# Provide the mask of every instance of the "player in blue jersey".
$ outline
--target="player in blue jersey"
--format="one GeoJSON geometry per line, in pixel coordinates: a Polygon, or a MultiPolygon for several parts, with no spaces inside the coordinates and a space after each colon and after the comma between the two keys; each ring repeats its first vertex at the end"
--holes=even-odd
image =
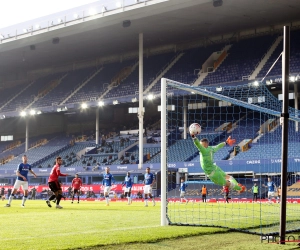
{"type": "Polygon", "coordinates": [[[154,182],[155,184],[155,179],[153,174],[151,172],[150,174],[150,169],[148,166],[146,169],[146,173],[144,175],[144,182],[145,186],[144,187],[144,197],[145,207],[148,207],[148,196],[152,199],[153,205],[154,207],[155,205],[155,201],[153,196],[152,195],[152,189],[154,182]]]}
{"type": "Polygon", "coordinates": [[[185,199],[187,205],[188,201],[185,197],[185,195],[186,189],[188,185],[186,183],[183,178],[181,178],[181,182],[179,192],[180,190],[180,203],[182,203],[185,199]]]}
{"type": "Polygon", "coordinates": [[[275,184],[271,179],[269,176],[268,180],[267,185],[263,185],[263,186],[268,188],[268,202],[271,203],[272,196],[274,199],[276,189],[276,185],[275,184]]]}
{"type": "Polygon", "coordinates": [[[130,176],[130,172],[127,172],[127,174],[125,178],[124,182],[122,186],[125,186],[124,194],[126,198],[127,196],[128,201],[128,205],[130,205],[132,203],[131,196],[131,189],[133,185],[133,182],[131,177],[130,176]]]}
{"type": "Polygon", "coordinates": [[[113,182],[115,181],[113,176],[114,175],[110,174],[110,168],[108,167],[106,167],[105,172],[103,175],[103,178],[102,183],[104,187],[104,194],[106,201],[106,206],[109,206],[109,193],[113,182]]]}
{"type": "Polygon", "coordinates": [[[28,172],[30,172],[35,176],[33,177],[37,177],[35,173],[31,170],[31,165],[27,163],[28,160],[26,155],[23,155],[22,158],[23,163],[19,164],[18,168],[16,172],[17,178],[16,182],[15,182],[13,191],[9,197],[8,202],[6,205],[6,207],[10,207],[11,205],[11,203],[14,198],[14,196],[20,187],[21,185],[24,193],[24,195],[22,201],[22,207],[25,207],[25,203],[27,199],[28,195],[28,177],[27,179],[28,172]]]}

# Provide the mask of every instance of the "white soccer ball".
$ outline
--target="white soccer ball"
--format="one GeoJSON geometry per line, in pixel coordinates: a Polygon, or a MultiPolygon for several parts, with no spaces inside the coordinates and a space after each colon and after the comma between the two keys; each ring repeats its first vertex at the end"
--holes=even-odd
{"type": "Polygon", "coordinates": [[[194,123],[189,126],[189,131],[190,135],[197,135],[201,133],[201,127],[198,123],[194,123]]]}

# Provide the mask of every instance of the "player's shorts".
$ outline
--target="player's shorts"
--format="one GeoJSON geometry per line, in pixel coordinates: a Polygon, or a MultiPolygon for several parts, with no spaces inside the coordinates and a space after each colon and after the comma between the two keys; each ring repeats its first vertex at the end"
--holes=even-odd
{"type": "Polygon", "coordinates": [[[104,193],[109,193],[111,189],[111,186],[105,186],[104,189],[104,193]]]}
{"type": "Polygon", "coordinates": [[[80,189],[74,189],[74,196],[77,192],[77,194],[80,194],[80,189]]]}
{"type": "Polygon", "coordinates": [[[222,186],[226,185],[227,181],[226,178],[226,174],[221,168],[216,165],[215,166],[215,170],[210,173],[212,174],[208,175],[208,176],[212,182],[213,182],[218,185],[222,186]]]}
{"type": "Polygon", "coordinates": [[[20,187],[21,185],[23,189],[24,190],[28,190],[28,181],[26,181],[16,180],[16,181],[14,185],[14,189],[19,189],[20,187]]]}
{"type": "Polygon", "coordinates": [[[182,198],[185,197],[185,192],[181,191],[180,194],[181,199],[182,198]]]}
{"type": "Polygon", "coordinates": [[[149,185],[145,185],[144,188],[144,194],[152,194],[152,187],[149,185]]]}
{"type": "Polygon", "coordinates": [[[275,195],[274,191],[270,192],[272,191],[268,191],[268,197],[274,197],[275,195]]]}
{"type": "Polygon", "coordinates": [[[56,192],[60,190],[62,190],[61,187],[60,183],[58,181],[54,181],[52,182],[48,182],[48,185],[50,189],[52,192],[56,192]]]}
{"type": "Polygon", "coordinates": [[[131,188],[130,187],[126,187],[124,190],[124,192],[128,192],[127,193],[131,192],[131,188]]]}

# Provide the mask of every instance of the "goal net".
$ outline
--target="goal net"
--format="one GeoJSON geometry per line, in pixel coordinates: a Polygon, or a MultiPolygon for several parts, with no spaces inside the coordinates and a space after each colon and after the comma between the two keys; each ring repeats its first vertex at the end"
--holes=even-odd
{"type": "Polygon", "coordinates": [[[224,86],[220,87],[212,86],[191,86],[163,78],[161,85],[161,125],[162,151],[161,155],[162,171],[166,169],[166,173],[162,173],[162,178],[166,180],[166,196],[162,192],[162,197],[166,202],[162,201],[162,205],[166,204],[166,215],[169,225],[184,225],[221,227],[263,235],[278,234],[280,229],[280,203],[286,201],[286,232],[292,232],[300,229],[300,145],[300,132],[298,132],[298,122],[300,122],[300,116],[299,111],[290,107],[288,156],[287,200],[281,201],[281,151],[282,131],[280,123],[282,104],[262,83],[254,83],[236,86],[224,86]],[[226,141],[229,136],[237,142],[232,146],[226,145],[220,149],[212,156],[216,165],[245,187],[245,192],[241,193],[234,189],[230,189],[228,196],[222,186],[214,183],[204,172],[200,165],[200,159],[199,152],[188,132],[188,126],[193,123],[200,123],[202,132],[197,136],[199,140],[207,138],[211,147],[226,141]],[[206,196],[203,194],[206,186],[206,196]],[[164,164],[169,168],[164,168],[164,164]]]}

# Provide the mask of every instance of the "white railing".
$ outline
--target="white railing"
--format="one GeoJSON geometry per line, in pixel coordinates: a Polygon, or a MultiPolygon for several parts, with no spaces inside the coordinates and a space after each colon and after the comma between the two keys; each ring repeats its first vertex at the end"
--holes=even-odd
{"type": "Polygon", "coordinates": [[[242,76],[242,80],[244,81],[245,80],[249,80],[250,76],[251,75],[246,75],[248,76],[242,76]]]}
{"type": "Polygon", "coordinates": [[[10,27],[4,28],[1,29],[0,38],[0,44],[13,41],[24,38],[44,33],[61,28],[74,25],[80,23],[111,15],[120,13],[134,9],[139,8],[145,7],[148,5],[164,2],[169,0],[138,0],[140,1],[132,0],[121,0],[119,4],[117,5],[115,0],[107,0],[100,3],[89,4],[69,10],[62,14],[57,13],[52,15],[46,20],[39,18],[10,27]]]}

